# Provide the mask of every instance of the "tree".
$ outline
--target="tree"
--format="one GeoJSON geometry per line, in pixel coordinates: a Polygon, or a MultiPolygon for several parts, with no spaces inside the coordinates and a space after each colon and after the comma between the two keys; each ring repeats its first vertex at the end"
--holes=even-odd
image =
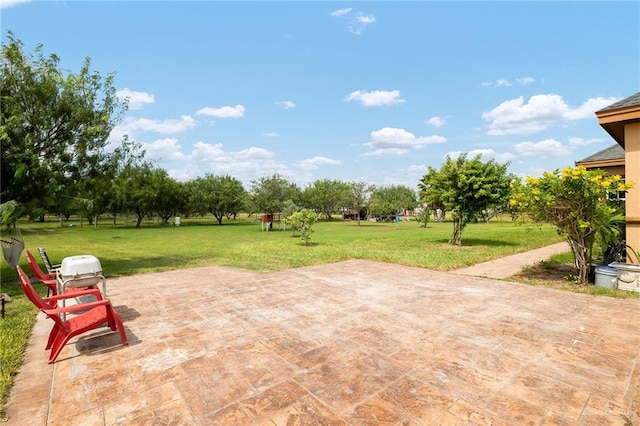
{"type": "Polygon", "coordinates": [[[163,225],[167,225],[170,218],[176,216],[177,212],[184,208],[185,202],[184,185],[168,175],[164,169],[156,169],[152,172],[150,184],[155,193],[155,198],[153,202],[153,209],[161,219],[163,225]]]}
{"type": "Polygon", "coordinates": [[[406,186],[398,185],[391,185],[391,186],[375,188],[372,192],[370,202],[370,208],[371,212],[385,219],[387,218],[394,217],[404,210],[414,210],[417,206],[416,195],[414,191],[406,186]]]}
{"type": "Polygon", "coordinates": [[[347,191],[349,191],[349,184],[338,180],[323,179],[314,181],[312,185],[304,189],[301,195],[305,205],[311,209],[322,213],[330,220],[335,212],[342,206],[341,204],[346,197],[347,191]]]}
{"type": "Polygon", "coordinates": [[[126,167],[119,175],[115,182],[116,188],[115,193],[116,195],[115,212],[126,213],[134,213],[136,216],[136,228],[140,227],[143,219],[154,209],[156,197],[156,191],[151,182],[154,171],[150,164],[145,164],[139,165],[134,165],[126,167]]]}
{"type": "Polygon", "coordinates": [[[527,216],[538,222],[550,223],[556,226],[560,234],[564,236],[571,247],[577,271],[577,282],[587,283],[589,269],[594,257],[593,249],[597,239],[601,239],[600,249],[606,249],[607,244],[616,240],[623,224],[622,206],[608,201],[608,192],[626,191],[633,186],[632,182],[623,183],[619,175],[608,176],[604,170],[596,169],[587,171],[583,166],[574,168],[568,167],[561,171],[545,172],[541,178],[527,177],[525,183],[515,186],[509,205],[511,209],[519,212],[520,217],[527,216]]]}
{"type": "Polygon", "coordinates": [[[104,149],[111,131],[126,109],[126,104],[116,97],[112,74],[103,78],[98,72],[90,70],[91,60],[86,58],[77,75],[59,68],[59,58],[55,55],[45,56],[40,45],[36,46],[34,55],[23,54],[23,44],[9,32],[7,42],[3,44],[0,59],[0,142],[2,146],[0,194],[3,200],[16,200],[30,210],[49,207],[61,199],[62,195],[73,196],[74,183],[81,182],[98,174],[109,160],[109,153],[104,149]]]}
{"type": "Polygon", "coordinates": [[[438,199],[448,210],[453,211],[454,228],[448,243],[459,246],[462,242],[462,233],[469,221],[475,220],[482,211],[506,203],[509,193],[512,176],[507,173],[508,163],[501,165],[492,160],[486,162],[482,162],[479,155],[469,160],[465,152],[455,159],[448,157],[439,171],[429,166],[428,173],[422,178],[421,194],[425,203],[438,199]]]}
{"type": "Polygon", "coordinates": [[[346,196],[343,200],[344,206],[356,212],[358,226],[360,226],[360,217],[362,212],[366,210],[370,194],[375,187],[373,185],[369,185],[365,182],[361,181],[355,181],[348,184],[350,185],[348,190],[344,195],[346,196]]]}
{"type": "Polygon", "coordinates": [[[438,181],[442,177],[436,169],[429,167],[428,172],[421,180],[418,184],[418,190],[421,201],[426,204],[428,210],[432,210],[434,215],[434,220],[437,222],[443,222],[446,215],[446,207],[443,201],[443,192],[446,187],[446,183],[438,181]]]}
{"type": "Polygon", "coordinates": [[[245,200],[246,191],[240,181],[228,175],[219,176],[208,174],[203,178],[197,178],[194,182],[194,191],[190,197],[190,203],[199,213],[207,212],[211,213],[217,219],[220,226],[224,217],[237,214],[241,210],[245,200]]]}
{"type": "Polygon", "coordinates": [[[311,234],[313,231],[313,225],[317,219],[317,214],[313,211],[308,209],[304,209],[293,213],[285,218],[285,223],[291,227],[295,236],[295,230],[299,230],[301,234],[301,237],[307,246],[311,238],[311,234]]]}
{"type": "Polygon", "coordinates": [[[282,212],[285,201],[292,200],[295,204],[300,197],[300,190],[295,184],[291,183],[277,173],[269,177],[263,177],[257,180],[251,181],[252,185],[251,190],[253,205],[257,212],[262,212],[269,215],[282,212]]]}

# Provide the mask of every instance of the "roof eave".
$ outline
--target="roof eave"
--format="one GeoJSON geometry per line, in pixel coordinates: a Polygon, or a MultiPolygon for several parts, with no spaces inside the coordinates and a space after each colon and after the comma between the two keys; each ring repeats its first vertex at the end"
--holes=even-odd
{"type": "Polygon", "coordinates": [[[605,110],[597,111],[596,114],[599,123],[604,129],[621,147],[625,148],[624,137],[624,128],[626,124],[640,121],[640,105],[634,105],[634,106],[622,108],[614,110],[605,110]]]}

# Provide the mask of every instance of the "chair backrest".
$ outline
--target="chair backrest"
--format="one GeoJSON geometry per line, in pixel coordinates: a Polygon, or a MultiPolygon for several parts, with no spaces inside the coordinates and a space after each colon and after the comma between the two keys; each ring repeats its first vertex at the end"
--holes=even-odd
{"type": "Polygon", "coordinates": [[[37,308],[41,310],[46,309],[52,309],[53,307],[48,303],[40,297],[33,287],[31,283],[29,278],[19,265],[17,265],[16,269],[19,275],[20,283],[23,291],[27,297],[37,308]]]}
{"type": "Polygon", "coordinates": [[[32,254],[31,254],[29,250],[25,250],[25,254],[27,258],[29,266],[32,272],[36,277],[38,280],[42,281],[50,279],[42,270],[32,254]]]}
{"type": "Polygon", "coordinates": [[[55,268],[51,262],[46,251],[44,247],[38,247],[37,249],[43,261],[48,272],[51,273],[55,272],[55,268]]]}

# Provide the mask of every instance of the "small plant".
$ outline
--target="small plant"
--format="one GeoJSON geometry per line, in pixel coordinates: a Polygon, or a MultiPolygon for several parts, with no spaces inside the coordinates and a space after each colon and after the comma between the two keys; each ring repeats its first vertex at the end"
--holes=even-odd
{"type": "Polygon", "coordinates": [[[430,216],[431,212],[428,208],[423,208],[419,213],[414,216],[414,220],[415,220],[420,223],[420,227],[425,228],[426,228],[430,220],[430,216]]]}
{"type": "Polygon", "coordinates": [[[305,243],[305,245],[309,244],[313,230],[313,225],[316,221],[317,217],[316,213],[308,209],[304,209],[293,213],[284,219],[285,223],[291,227],[294,233],[296,230],[301,232],[301,237],[305,243]]]}

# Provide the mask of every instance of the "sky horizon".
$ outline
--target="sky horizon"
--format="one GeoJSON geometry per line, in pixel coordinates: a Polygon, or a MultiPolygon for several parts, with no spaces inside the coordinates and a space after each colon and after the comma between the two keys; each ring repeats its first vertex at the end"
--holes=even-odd
{"type": "Polygon", "coordinates": [[[3,44],[10,30],[24,45],[24,53],[31,54],[37,44],[42,44],[44,55],[57,54],[61,67],[77,73],[85,57],[91,58],[91,69],[105,76],[113,72],[118,96],[129,101],[129,110],[110,136],[116,144],[126,135],[143,146],[149,159],[180,181],[210,174],[236,176],[247,188],[251,181],[277,173],[302,187],[322,178],[366,182],[380,186],[405,185],[415,189],[429,166],[439,169],[448,156],[481,154],[484,161],[510,162],[508,171],[524,178],[565,167],[616,143],[598,124],[594,112],[640,91],[640,2],[318,2],[114,1],[57,2],[1,0],[0,11],[3,44]]]}

